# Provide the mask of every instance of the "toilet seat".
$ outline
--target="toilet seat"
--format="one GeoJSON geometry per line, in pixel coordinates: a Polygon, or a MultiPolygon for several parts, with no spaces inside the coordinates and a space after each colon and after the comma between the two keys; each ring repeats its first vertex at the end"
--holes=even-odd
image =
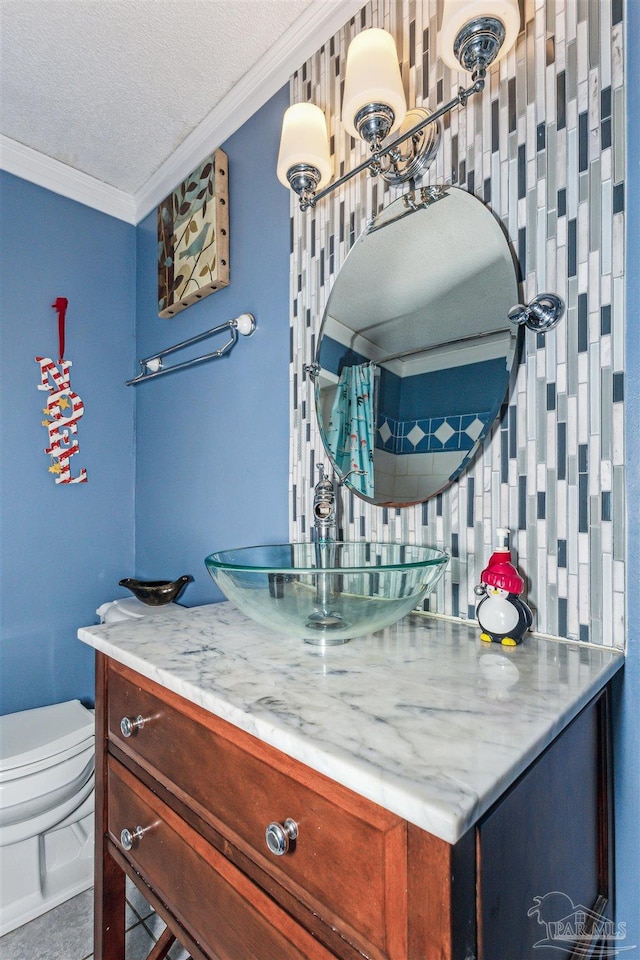
{"type": "Polygon", "coordinates": [[[72,809],[75,796],[79,803],[91,788],[93,779],[95,742],[94,715],[75,700],[0,717],[0,846],[14,842],[25,829],[32,829],[31,821],[42,816],[53,817],[70,803],[72,809]]]}
{"type": "MultiPolygon", "coordinates": [[[[6,828],[29,820],[46,811],[51,811],[79,793],[84,785],[93,777],[94,767],[94,745],[92,741],[80,754],[32,775],[18,777],[0,784],[0,828],[6,828]]],[[[5,842],[11,842],[3,832],[0,836],[0,846],[5,842]]]]}
{"type": "Polygon", "coordinates": [[[0,848],[17,843],[29,837],[40,834],[65,820],[67,816],[73,813],[89,798],[93,801],[93,793],[95,780],[93,758],[89,762],[72,782],[44,795],[30,797],[8,807],[3,806],[0,824],[0,848]]]}
{"type": "Polygon", "coordinates": [[[94,743],[95,716],[77,700],[66,702],[11,714],[0,718],[0,783],[30,775],[55,765],[81,752],[94,743]]]}
{"type": "MultiPolygon", "coordinates": [[[[0,791],[3,784],[22,779],[47,770],[75,757],[87,750],[93,750],[95,745],[95,738],[93,732],[91,735],[61,751],[42,756],[33,762],[17,763],[4,769],[0,765],[0,791]]],[[[47,750],[47,744],[42,744],[42,751],[47,750]]]]}

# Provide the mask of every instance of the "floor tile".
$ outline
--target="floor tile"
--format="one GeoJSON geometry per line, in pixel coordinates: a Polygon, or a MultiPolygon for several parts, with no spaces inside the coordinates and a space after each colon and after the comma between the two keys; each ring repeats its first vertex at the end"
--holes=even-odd
{"type": "MultiPolygon", "coordinates": [[[[164,922],[157,914],[154,913],[144,921],[145,925],[153,936],[156,941],[158,939],[166,927],[164,922]]],[[[186,960],[189,956],[188,952],[176,941],[168,954],[169,960],[186,960]]]]}
{"type": "Polygon", "coordinates": [[[176,942],[170,951],[168,955],[169,960],[189,960],[190,955],[180,944],[176,942]]]}
{"type": "Polygon", "coordinates": [[[126,953],[126,960],[146,960],[147,956],[154,945],[155,940],[148,932],[142,922],[127,932],[125,945],[126,953]]]}
{"type": "Polygon", "coordinates": [[[159,917],[154,911],[149,917],[145,918],[144,923],[148,930],[157,941],[166,927],[166,925],[160,916],[159,917]]]}
{"type": "Polygon", "coordinates": [[[168,956],[169,960],[188,960],[189,956],[190,956],[187,950],[185,950],[177,941],[169,952],[168,956]]]}
{"type": "MultiPolygon", "coordinates": [[[[25,925],[0,938],[0,960],[93,960],[93,891],[89,890],[72,899],[25,925]]],[[[165,927],[164,922],[157,916],[143,896],[131,882],[127,881],[125,960],[146,960],[149,952],[165,927]]],[[[186,960],[188,953],[176,942],[169,953],[170,960],[186,960]]]]}
{"type": "Polygon", "coordinates": [[[128,902],[140,919],[144,919],[153,913],[152,908],[133,882],[127,876],[126,885],[126,898],[128,902]]]}
{"type": "Polygon", "coordinates": [[[0,938],[0,960],[71,960],[84,960],[92,949],[93,927],[93,890],[88,890],[28,923],[0,938]]]}

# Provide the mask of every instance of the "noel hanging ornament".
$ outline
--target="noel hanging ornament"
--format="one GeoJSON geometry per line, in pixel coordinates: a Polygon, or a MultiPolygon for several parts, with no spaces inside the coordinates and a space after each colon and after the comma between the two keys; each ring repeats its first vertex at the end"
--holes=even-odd
{"type": "Polygon", "coordinates": [[[65,345],[65,323],[68,298],[58,297],[52,305],[58,315],[59,357],[57,365],[52,358],[39,356],[35,357],[35,362],[39,364],[41,381],[37,388],[50,394],[43,412],[49,419],[42,420],[42,425],[48,429],[49,445],[44,450],[51,458],[50,473],[55,477],[56,484],[69,484],[87,482],[87,472],[83,467],[75,477],[71,475],[70,459],[79,452],[79,446],[76,436],[78,422],[84,414],[84,406],[82,400],[71,388],[69,371],[72,365],[71,361],[64,359],[65,345]]]}

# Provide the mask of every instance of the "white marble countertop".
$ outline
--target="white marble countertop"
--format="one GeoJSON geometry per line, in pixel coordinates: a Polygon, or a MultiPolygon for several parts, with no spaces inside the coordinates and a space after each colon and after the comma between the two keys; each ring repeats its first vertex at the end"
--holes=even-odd
{"type": "Polygon", "coordinates": [[[480,641],[475,625],[412,615],[384,631],[324,650],[297,640],[285,639],[249,620],[228,602],[188,609],[173,605],[149,618],[81,629],[77,636],[86,643],[300,761],[450,843],[456,842],[619,669],[624,659],[615,650],[529,636],[519,647],[507,649],[480,641]]]}

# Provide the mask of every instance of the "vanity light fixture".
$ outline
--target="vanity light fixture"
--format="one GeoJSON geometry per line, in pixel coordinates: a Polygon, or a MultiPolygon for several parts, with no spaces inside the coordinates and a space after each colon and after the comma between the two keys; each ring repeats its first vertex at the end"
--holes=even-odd
{"type": "Polygon", "coordinates": [[[514,43],[520,27],[519,0],[444,0],[440,38],[443,61],[455,70],[471,72],[473,84],[466,89],[461,86],[455,98],[435,111],[417,107],[407,110],[395,43],[390,34],[378,28],[364,30],[354,38],[348,49],[342,111],[342,123],[351,136],[361,138],[369,145],[371,156],[331,183],[331,162],[324,114],[319,107],[309,103],[294,104],[285,112],[277,168],[278,179],[296,193],[303,211],[364,170],[395,185],[422,176],[435,157],[440,141],[440,118],[459,105],[465,105],[469,96],[484,90],[487,68],[505,56],[514,43]]]}
{"type": "Polygon", "coordinates": [[[297,103],[288,108],[283,118],[280,148],[277,169],[278,179],[301,196],[325,186],[331,179],[333,171],[328,142],[324,114],[319,107],[311,103],[297,103]]]}

